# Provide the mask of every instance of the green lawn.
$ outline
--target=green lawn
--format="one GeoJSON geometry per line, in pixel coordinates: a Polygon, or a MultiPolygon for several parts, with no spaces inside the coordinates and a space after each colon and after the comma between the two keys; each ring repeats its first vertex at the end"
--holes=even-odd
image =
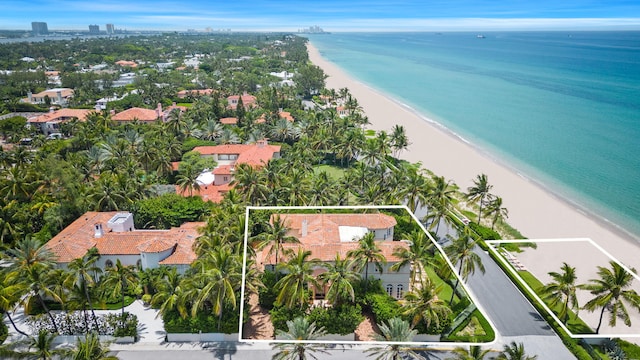
{"type": "MultiPolygon", "coordinates": [[[[428,267],[424,270],[426,270],[427,275],[436,286],[436,287],[441,289],[438,293],[438,297],[443,300],[448,304],[451,297],[453,291],[451,287],[436,274],[432,268],[428,267]]],[[[454,298],[454,305],[460,300],[456,295],[454,298]]]]}
{"type": "Polygon", "coordinates": [[[316,165],[318,166],[314,166],[314,171],[316,174],[320,172],[324,171],[332,178],[337,181],[341,179],[344,175],[345,171],[345,169],[337,166],[331,165],[316,165]]]}
{"type": "MultiPolygon", "coordinates": [[[[575,334],[592,334],[595,332],[585,323],[573,312],[569,310],[569,321],[565,324],[570,331],[575,334]]],[[[535,292],[540,298],[544,300],[541,294],[540,290],[544,285],[528,271],[517,271],[521,277],[535,292]]],[[[545,300],[546,305],[557,315],[560,311],[561,307],[561,304],[558,304],[554,307],[550,306],[548,302],[545,300]]]]}

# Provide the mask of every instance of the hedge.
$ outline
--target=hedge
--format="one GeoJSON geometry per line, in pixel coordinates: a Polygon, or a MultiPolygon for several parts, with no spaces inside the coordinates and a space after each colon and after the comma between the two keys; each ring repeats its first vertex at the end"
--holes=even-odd
{"type": "Polygon", "coordinates": [[[358,305],[345,304],[338,307],[328,307],[330,308],[319,307],[313,308],[307,317],[310,322],[315,322],[317,326],[324,327],[327,333],[344,335],[353,333],[360,323],[364,320],[364,316],[362,314],[362,308],[358,305]]]}
{"type": "Polygon", "coordinates": [[[169,311],[163,315],[164,326],[167,333],[224,333],[228,334],[237,333],[239,328],[239,312],[233,309],[224,307],[219,329],[218,324],[219,320],[218,316],[212,313],[198,312],[195,317],[189,316],[182,318],[177,310],[169,311]]]}

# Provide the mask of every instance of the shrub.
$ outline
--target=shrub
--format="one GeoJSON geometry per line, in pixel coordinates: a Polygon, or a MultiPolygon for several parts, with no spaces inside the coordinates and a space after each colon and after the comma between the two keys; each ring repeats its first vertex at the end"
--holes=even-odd
{"type": "Polygon", "coordinates": [[[366,294],[364,301],[366,305],[366,309],[370,311],[374,316],[376,323],[388,322],[388,320],[394,317],[399,317],[401,312],[401,307],[397,300],[387,294],[366,294]]]}
{"type": "Polygon", "coordinates": [[[269,271],[265,271],[260,277],[261,281],[265,286],[259,290],[259,305],[263,307],[264,309],[269,310],[273,309],[278,293],[275,288],[276,280],[276,276],[275,272],[269,271]]]}
{"type": "Polygon", "coordinates": [[[619,339],[615,339],[615,340],[618,345],[624,352],[629,359],[640,359],[640,346],[630,342],[619,339]]]}
{"type": "Polygon", "coordinates": [[[478,224],[474,222],[470,222],[468,225],[471,229],[475,231],[483,240],[497,240],[501,239],[501,236],[495,231],[491,229],[484,226],[478,224]]]}
{"type": "Polygon", "coordinates": [[[345,304],[338,307],[328,307],[330,308],[319,307],[313,308],[308,316],[309,322],[315,322],[317,326],[321,326],[324,327],[327,333],[344,335],[353,333],[360,323],[364,320],[364,316],[362,314],[362,308],[358,305],[345,304]]]}
{"type": "MultiPolygon", "coordinates": [[[[98,333],[101,335],[112,335],[117,337],[126,336],[137,336],[138,320],[134,314],[125,313],[124,327],[122,325],[120,313],[114,313],[96,316],[96,320],[94,321],[91,313],[86,313],[86,319],[83,312],[79,311],[71,313],[56,313],[52,314],[57,325],[60,335],[82,335],[86,333],[87,325],[92,332],[95,329],[95,322],[98,323],[98,333]]],[[[48,316],[44,315],[36,315],[28,318],[26,322],[31,332],[35,334],[42,330],[52,333],[55,332],[52,324],[48,316]]]]}
{"type": "MultiPolygon", "coordinates": [[[[451,325],[451,317],[445,317],[447,318],[441,319],[439,323],[432,321],[429,326],[427,326],[425,320],[418,322],[414,328],[420,334],[440,334],[451,325]]],[[[407,321],[411,322],[411,317],[404,317],[407,321]]]]}
{"type": "Polygon", "coordinates": [[[293,319],[297,317],[305,317],[306,313],[307,307],[296,307],[288,308],[284,306],[279,306],[275,305],[270,311],[271,321],[273,325],[276,330],[280,330],[287,331],[288,329],[286,322],[293,319]]]}
{"type": "Polygon", "coordinates": [[[165,324],[165,329],[167,333],[215,333],[219,332],[229,334],[238,332],[239,326],[239,311],[226,307],[223,310],[219,329],[218,326],[219,319],[217,315],[210,313],[206,313],[202,311],[198,312],[194,318],[190,316],[182,318],[176,310],[166,312],[163,316],[163,320],[165,324]]]}

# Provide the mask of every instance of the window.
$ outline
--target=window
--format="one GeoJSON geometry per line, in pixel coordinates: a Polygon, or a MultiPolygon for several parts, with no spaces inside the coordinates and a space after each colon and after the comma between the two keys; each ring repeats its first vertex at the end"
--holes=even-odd
{"type": "Polygon", "coordinates": [[[136,264],[137,268],[141,270],[142,268],[142,262],[140,258],[139,260],[137,260],[136,264]]]}
{"type": "Polygon", "coordinates": [[[113,267],[113,262],[110,260],[106,260],[105,263],[105,268],[109,268],[113,267]]]}
{"type": "Polygon", "coordinates": [[[228,176],[224,176],[223,179],[223,181],[226,181],[224,182],[228,181],[228,176]]]}
{"type": "Polygon", "coordinates": [[[402,284],[398,284],[397,287],[396,298],[398,299],[402,298],[403,294],[403,286],[402,284]]]}
{"type": "Polygon", "coordinates": [[[393,285],[389,284],[387,284],[386,287],[386,291],[389,296],[393,296],[393,285]]]}

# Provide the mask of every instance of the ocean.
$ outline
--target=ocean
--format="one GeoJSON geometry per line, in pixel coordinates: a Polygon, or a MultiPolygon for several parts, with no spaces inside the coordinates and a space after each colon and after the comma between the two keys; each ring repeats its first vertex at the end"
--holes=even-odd
{"type": "Polygon", "coordinates": [[[448,33],[335,33],[328,35],[309,35],[310,40],[323,56],[360,81],[409,106],[495,157],[507,163],[517,171],[588,212],[640,239],[640,32],[491,32],[481,34],[452,32],[448,33]]]}

